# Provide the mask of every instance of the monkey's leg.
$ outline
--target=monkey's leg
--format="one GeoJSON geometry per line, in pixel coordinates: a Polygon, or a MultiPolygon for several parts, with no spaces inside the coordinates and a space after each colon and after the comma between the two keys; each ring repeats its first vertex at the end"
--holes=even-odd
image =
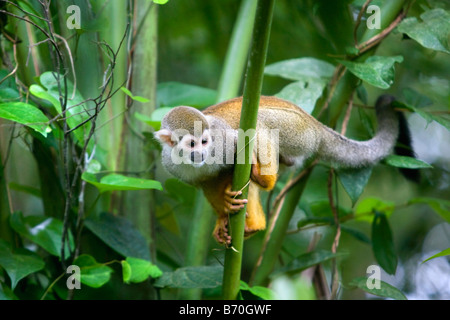
{"type": "Polygon", "coordinates": [[[271,140],[271,139],[266,130],[262,130],[258,133],[257,142],[257,147],[254,151],[251,172],[251,179],[263,189],[269,191],[273,189],[276,183],[278,176],[278,167],[279,165],[278,160],[279,154],[278,149],[271,140]]]}
{"type": "Polygon", "coordinates": [[[257,184],[263,189],[267,191],[269,191],[273,189],[276,183],[277,179],[277,174],[263,175],[261,172],[262,167],[260,163],[256,162],[257,163],[252,165],[251,174],[251,180],[255,182],[257,184]]]}
{"type": "Polygon", "coordinates": [[[258,231],[265,229],[266,225],[266,220],[264,212],[261,205],[259,194],[259,189],[256,183],[255,184],[252,180],[249,187],[247,211],[245,225],[245,231],[244,235],[246,238],[249,237],[258,231]]]}

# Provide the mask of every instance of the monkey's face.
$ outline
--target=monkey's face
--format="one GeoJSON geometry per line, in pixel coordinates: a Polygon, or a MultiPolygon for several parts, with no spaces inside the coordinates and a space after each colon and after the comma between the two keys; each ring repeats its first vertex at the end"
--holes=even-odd
{"type": "Polygon", "coordinates": [[[177,154],[183,158],[185,164],[190,164],[194,167],[200,167],[204,165],[209,154],[209,150],[211,145],[211,137],[208,130],[204,130],[201,136],[196,136],[189,134],[182,136],[177,145],[177,154]]]}
{"type": "Polygon", "coordinates": [[[155,137],[160,141],[163,146],[163,150],[167,155],[170,154],[170,162],[175,165],[179,165],[183,164],[192,166],[196,168],[202,167],[207,161],[208,156],[211,154],[212,139],[208,129],[202,130],[204,131],[200,134],[191,135],[187,130],[179,129],[172,131],[166,129],[162,129],[155,133],[155,137]]]}

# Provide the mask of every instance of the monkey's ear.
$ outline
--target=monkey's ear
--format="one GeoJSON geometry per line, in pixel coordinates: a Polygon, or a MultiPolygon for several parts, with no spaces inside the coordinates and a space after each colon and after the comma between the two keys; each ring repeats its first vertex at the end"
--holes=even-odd
{"type": "Polygon", "coordinates": [[[165,129],[161,129],[161,130],[155,132],[154,135],[157,140],[160,141],[161,144],[165,144],[164,143],[172,147],[176,144],[175,143],[171,138],[172,136],[172,132],[169,130],[165,129]]]}

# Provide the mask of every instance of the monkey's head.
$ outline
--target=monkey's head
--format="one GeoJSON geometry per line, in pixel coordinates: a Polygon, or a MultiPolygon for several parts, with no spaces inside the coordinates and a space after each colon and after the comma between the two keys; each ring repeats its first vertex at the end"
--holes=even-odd
{"type": "Polygon", "coordinates": [[[199,174],[191,171],[194,168],[199,169],[205,167],[207,158],[211,154],[212,144],[212,139],[209,124],[204,115],[198,110],[191,107],[181,106],[172,109],[169,113],[166,114],[161,123],[161,129],[154,134],[163,147],[162,156],[162,162],[168,171],[181,179],[188,180],[186,176],[199,174]]]}

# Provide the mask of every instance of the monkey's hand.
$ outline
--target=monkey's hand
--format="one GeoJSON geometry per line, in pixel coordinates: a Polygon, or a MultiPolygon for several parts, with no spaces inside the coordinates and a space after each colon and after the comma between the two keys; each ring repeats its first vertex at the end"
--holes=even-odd
{"type": "Polygon", "coordinates": [[[231,191],[231,184],[225,188],[224,197],[224,213],[226,214],[235,213],[244,208],[245,204],[249,201],[246,199],[236,199],[235,197],[243,193],[241,192],[243,191],[231,191]]]}
{"type": "Polygon", "coordinates": [[[217,219],[216,225],[213,234],[214,238],[216,239],[218,243],[227,245],[231,244],[231,237],[228,233],[228,217],[226,216],[222,216],[217,219]]]}
{"type": "MultiPolygon", "coordinates": [[[[219,217],[216,222],[216,225],[214,230],[213,235],[217,242],[221,244],[231,245],[231,240],[232,239],[228,232],[228,217],[224,216],[223,217],[219,217]]],[[[244,238],[248,238],[259,230],[254,229],[250,227],[249,228],[246,221],[244,233],[244,238]]],[[[246,213],[246,218],[248,217],[248,213],[246,213]]]]}
{"type": "Polygon", "coordinates": [[[215,228],[213,234],[215,238],[219,243],[228,245],[231,244],[231,237],[228,232],[228,215],[233,214],[244,208],[245,204],[249,201],[246,199],[236,199],[235,197],[243,193],[240,191],[231,191],[231,183],[225,189],[223,197],[224,202],[223,215],[220,215],[217,220],[215,228]]]}

